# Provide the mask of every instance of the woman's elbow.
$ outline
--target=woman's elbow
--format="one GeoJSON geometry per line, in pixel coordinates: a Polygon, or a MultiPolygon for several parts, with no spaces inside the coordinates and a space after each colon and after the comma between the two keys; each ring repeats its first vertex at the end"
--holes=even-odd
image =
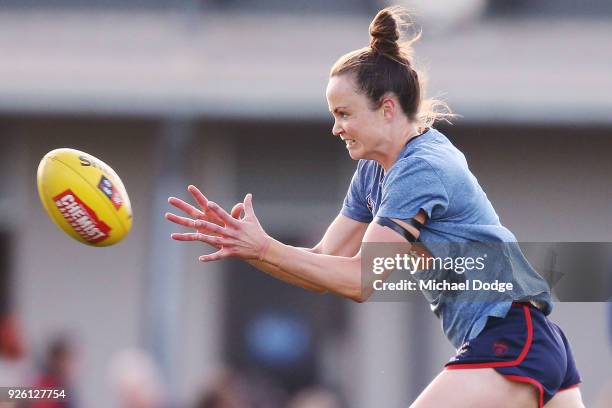
{"type": "Polygon", "coordinates": [[[349,292],[346,297],[358,303],[363,303],[367,301],[373,292],[373,287],[366,284],[362,281],[361,270],[361,260],[359,254],[351,259],[353,269],[355,274],[353,275],[354,279],[352,279],[349,286],[348,291],[349,292]]]}
{"type": "Polygon", "coordinates": [[[347,298],[357,303],[363,303],[367,301],[371,295],[373,291],[369,291],[361,287],[360,287],[356,290],[351,291],[351,293],[347,295],[347,298]]]}

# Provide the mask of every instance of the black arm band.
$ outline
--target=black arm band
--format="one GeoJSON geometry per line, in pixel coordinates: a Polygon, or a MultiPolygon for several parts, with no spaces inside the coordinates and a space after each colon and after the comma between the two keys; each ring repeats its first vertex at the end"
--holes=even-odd
{"type": "MultiPolygon", "coordinates": [[[[412,243],[419,240],[411,232],[395,221],[390,218],[386,217],[375,217],[373,221],[381,225],[387,227],[393,230],[401,235],[408,241],[412,243]]],[[[415,219],[411,219],[406,222],[415,228],[420,231],[423,226],[424,225],[415,219]]]]}

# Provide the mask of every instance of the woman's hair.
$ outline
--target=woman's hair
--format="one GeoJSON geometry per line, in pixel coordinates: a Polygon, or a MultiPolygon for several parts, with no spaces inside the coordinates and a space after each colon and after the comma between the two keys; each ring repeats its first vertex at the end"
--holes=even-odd
{"type": "Polygon", "coordinates": [[[347,53],[338,59],[331,69],[330,77],[345,74],[354,74],[360,92],[366,95],[370,101],[373,109],[380,107],[384,96],[389,93],[393,93],[399,100],[402,109],[409,119],[416,121],[421,129],[431,126],[435,121],[442,120],[449,122],[454,116],[445,102],[432,98],[424,99],[424,82],[419,76],[412,63],[412,44],[420,38],[420,31],[410,39],[401,42],[402,32],[412,25],[409,14],[400,6],[386,8],[378,12],[369,26],[370,39],[370,46],[347,53]]]}

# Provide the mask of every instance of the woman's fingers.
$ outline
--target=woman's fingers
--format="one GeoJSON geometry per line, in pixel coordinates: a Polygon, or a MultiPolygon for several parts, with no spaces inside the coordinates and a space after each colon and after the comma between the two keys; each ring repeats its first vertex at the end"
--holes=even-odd
{"type": "Polygon", "coordinates": [[[168,202],[188,216],[180,216],[169,212],[164,215],[166,219],[178,225],[196,230],[196,232],[180,233],[172,233],[171,238],[178,241],[200,241],[215,247],[218,251],[208,255],[204,255],[199,258],[202,262],[214,261],[234,256],[242,256],[249,253],[252,246],[252,239],[249,227],[253,228],[251,221],[255,216],[252,204],[252,195],[248,194],[244,201],[234,205],[229,213],[217,204],[207,199],[197,187],[189,184],[188,188],[201,210],[185,201],[175,197],[169,197],[168,202]],[[243,212],[248,219],[240,219],[243,212]]]}
{"type": "Polygon", "coordinates": [[[228,232],[227,229],[214,223],[209,222],[202,220],[196,220],[195,224],[197,229],[207,231],[207,232],[222,236],[228,236],[228,232]]]}
{"type": "Polygon", "coordinates": [[[255,217],[255,215],[252,202],[252,195],[253,194],[249,193],[245,196],[244,202],[244,206],[245,214],[250,217],[255,217]]]}
{"type": "Polygon", "coordinates": [[[210,200],[207,205],[207,208],[211,211],[227,226],[237,227],[239,224],[239,220],[237,220],[230,215],[225,210],[215,203],[210,200]]]}
{"type": "MultiPolygon", "coordinates": [[[[193,185],[189,185],[188,190],[192,195],[200,207],[204,209],[208,208],[208,199],[204,195],[197,187],[193,185]]],[[[240,219],[240,215],[244,210],[244,203],[237,203],[230,212],[230,215],[235,219],[240,219]]]]}
{"type": "Polygon", "coordinates": [[[208,201],[206,197],[203,194],[197,187],[193,185],[188,185],[188,190],[192,195],[201,208],[206,209],[207,207],[208,201]]]}
{"type": "Polygon", "coordinates": [[[230,257],[232,256],[230,251],[224,248],[223,248],[218,251],[211,254],[205,255],[200,256],[198,259],[203,262],[215,261],[230,257]]]}
{"type": "Polygon", "coordinates": [[[192,194],[198,203],[204,211],[202,211],[181,199],[174,197],[170,197],[168,200],[169,203],[193,218],[202,219],[212,222],[219,225],[223,225],[222,220],[213,213],[206,211],[208,201],[204,195],[194,186],[190,185],[188,189],[192,194]]]}
{"type": "Polygon", "coordinates": [[[230,240],[224,237],[207,235],[202,233],[171,233],[171,238],[178,241],[199,241],[215,246],[221,246],[230,244],[230,240]]]}
{"type": "Polygon", "coordinates": [[[189,218],[178,216],[174,214],[170,213],[166,213],[165,216],[166,219],[179,225],[184,226],[189,228],[193,228],[210,233],[220,235],[226,235],[225,232],[226,232],[224,228],[216,224],[202,220],[194,220],[189,218]]]}
{"type": "Polygon", "coordinates": [[[232,209],[230,214],[231,214],[232,217],[236,219],[240,219],[240,216],[241,214],[244,210],[244,204],[242,203],[237,203],[232,209]]]}
{"type": "Polygon", "coordinates": [[[180,216],[167,212],[169,213],[165,213],[165,219],[179,225],[190,228],[197,228],[196,222],[197,221],[193,219],[180,216]]]}
{"type": "Polygon", "coordinates": [[[182,211],[188,215],[193,218],[205,218],[205,213],[199,210],[190,204],[178,198],[174,197],[170,197],[167,202],[182,211]]]}
{"type": "Polygon", "coordinates": [[[211,254],[200,256],[199,260],[204,262],[220,260],[232,256],[232,252],[223,246],[230,243],[228,239],[223,237],[211,236],[199,233],[175,233],[171,235],[172,239],[180,241],[201,241],[221,249],[211,254]]]}

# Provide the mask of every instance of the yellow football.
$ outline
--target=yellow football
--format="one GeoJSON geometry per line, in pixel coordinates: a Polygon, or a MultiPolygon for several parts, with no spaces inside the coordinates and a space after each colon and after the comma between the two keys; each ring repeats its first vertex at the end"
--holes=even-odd
{"type": "Polygon", "coordinates": [[[130,201],[123,183],[112,168],[100,160],[86,153],[73,149],[63,148],[51,151],[44,156],[39,165],[37,175],[38,192],[43,206],[56,225],[77,241],[85,244],[99,247],[112,245],[123,239],[131,229],[132,221],[132,211],[130,201]]]}

